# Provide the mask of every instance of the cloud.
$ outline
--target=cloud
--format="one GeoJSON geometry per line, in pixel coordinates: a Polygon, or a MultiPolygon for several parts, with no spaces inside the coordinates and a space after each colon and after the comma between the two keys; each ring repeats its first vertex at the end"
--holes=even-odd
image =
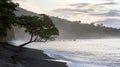
{"type": "Polygon", "coordinates": [[[12,0],[15,1],[27,1],[25,0],[12,0]]]}
{"type": "Polygon", "coordinates": [[[57,9],[53,11],[56,13],[59,13],[60,14],[65,16],[63,17],[68,16],[66,17],[77,15],[75,16],[80,15],[80,12],[82,12],[81,9],[79,13],[79,10],[75,9],[57,9]]]}
{"type": "Polygon", "coordinates": [[[77,8],[81,7],[92,6],[96,6],[109,5],[115,5],[119,3],[113,2],[108,2],[106,3],[95,4],[89,3],[80,3],[70,4],[70,6],[79,7],[77,8]]]}
{"type": "Polygon", "coordinates": [[[115,5],[119,3],[113,2],[108,2],[110,3],[106,3],[98,4],[99,5],[115,5]]]}
{"type": "Polygon", "coordinates": [[[120,10],[110,10],[110,11],[106,13],[96,14],[91,14],[94,15],[102,16],[113,17],[120,17],[120,10]]]}
{"type": "Polygon", "coordinates": [[[13,0],[11,1],[18,2],[26,2],[28,0],[13,0]]]}
{"type": "Polygon", "coordinates": [[[82,4],[76,3],[78,4],[71,4],[68,6],[76,6],[71,8],[60,8],[53,10],[53,11],[57,13],[61,13],[62,15],[62,13],[67,14],[71,15],[70,14],[74,15],[78,15],[82,13],[88,13],[89,11],[93,11],[95,10],[91,9],[94,5],[95,4],[85,3],[80,3],[82,4]],[[77,8],[74,8],[76,7],[77,7],[77,8]],[[79,9],[78,7],[80,7],[79,9]]]}
{"type": "Polygon", "coordinates": [[[58,13],[71,14],[73,15],[76,14],[74,15],[78,14],[85,13],[90,15],[99,16],[114,17],[119,17],[120,15],[120,10],[118,10],[110,8],[111,5],[116,5],[119,3],[113,2],[107,2],[103,3],[98,3],[100,4],[96,3],[97,4],[93,3],[80,3],[70,4],[68,5],[72,8],[59,8],[54,10],[54,12],[58,13]]]}
{"type": "Polygon", "coordinates": [[[120,30],[120,19],[106,19],[102,21],[100,21],[94,22],[98,24],[104,24],[102,25],[115,28],[119,28],[120,30]]]}
{"type": "Polygon", "coordinates": [[[112,0],[96,0],[99,1],[114,1],[112,0]]]}
{"type": "Polygon", "coordinates": [[[70,19],[81,20],[82,22],[89,23],[101,20],[112,18],[116,19],[120,19],[120,15],[119,2],[118,2],[114,0],[105,0],[107,1],[103,0],[99,2],[98,0],[94,1],[96,0],[93,1],[95,2],[83,2],[68,4],[65,6],[65,5],[59,8],[54,9],[53,12],[55,14],[58,16],[64,16],[64,18],[70,19]]]}
{"type": "Polygon", "coordinates": [[[70,4],[70,6],[77,7],[77,8],[82,7],[91,6],[89,5],[94,6],[96,4],[86,3],[76,3],[74,4],[70,4]]]}
{"type": "Polygon", "coordinates": [[[86,10],[76,9],[64,8],[62,9],[57,9],[53,11],[55,12],[59,12],[68,13],[72,13],[70,12],[74,13],[85,12],[88,12],[86,10]]]}
{"type": "Polygon", "coordinates": [[[116,1],[114,0],[95,0],[98,1],[116,1]]]}

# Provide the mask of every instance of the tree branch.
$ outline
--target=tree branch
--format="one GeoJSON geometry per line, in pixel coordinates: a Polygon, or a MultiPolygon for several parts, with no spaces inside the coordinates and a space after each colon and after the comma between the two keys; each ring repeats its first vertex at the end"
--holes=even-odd
{"type": "Polygon", "coordinates": [[[31,41],[33,40],[33,34],[31,34],[30,42],[31,41]]]}
{"type": "Polygon", "coordinates": [[[36,41],[38,38],[38,36],[36,36],[36,38],[32,41],[36,41]]]}

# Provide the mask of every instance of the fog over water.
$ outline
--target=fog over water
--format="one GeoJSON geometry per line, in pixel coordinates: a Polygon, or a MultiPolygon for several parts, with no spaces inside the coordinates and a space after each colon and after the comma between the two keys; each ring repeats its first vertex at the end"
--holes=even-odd
{"type": "MultiPolygon", "coordinates": [[[[78,40],[68,40],[54,41],[50,41],[45,43],[41,43],[35,42],[37,43],[32,43],[26,46],[27,47],[37,49],[43,50],[44,52],[45,53],[51,57],[58,59],[56,60],[61,60],[68,63],[66,64],[70,67],[81,67],[79,66],[84,67],[120,67],[120,39],[80,39],[78,40]]],[[[15,41],[14,42],[18,44],[23,42],[25,41],[17,40],[15,41]]]]}

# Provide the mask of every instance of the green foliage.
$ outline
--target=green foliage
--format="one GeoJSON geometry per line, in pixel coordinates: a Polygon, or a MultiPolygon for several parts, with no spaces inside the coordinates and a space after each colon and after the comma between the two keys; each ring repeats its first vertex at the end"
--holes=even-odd
{"type": "Polygon", "coordinates": [[[40,14],[38,18],[38,16],[24,16],[18,17],[19,22],[18,25],[25,28],[25,32],[29,33],[31,36],[30,42],[31,41],[37,41],[46,40],[56,37],[58,34],[59,36],[59,31],[58,30],[55,26],[52,21],[48,16],[44,14],[40,14]]]}
{"type": "Polygon", "coordinates": [[[16,21],[16,17],[14,13],[15,9],[18,5],[17,3],[14,3],[10,0],[0,0],[0,38],[4,38],[3,37],[7,36],[7,30],[10,29],[11,29],[11,27],[16,21]]]}

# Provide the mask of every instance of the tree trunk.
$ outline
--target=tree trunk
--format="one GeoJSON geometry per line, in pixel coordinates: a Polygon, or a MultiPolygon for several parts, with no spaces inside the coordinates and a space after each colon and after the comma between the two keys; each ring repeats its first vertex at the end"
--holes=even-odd
{"type": "Polygon", "coordinates": [[[20,45],[19,47],[22,47],[34,41],[32,41],[33,37],[33,34],[31,34],[31,36],[30,41],[29,41],[25,43],[20,45]]]}
{"type": "Polygon", "coordinates": [[[22,47],[32,42],[33,41],[29,41],[25,43],[20,45],[19,47],[22,47]]]}

